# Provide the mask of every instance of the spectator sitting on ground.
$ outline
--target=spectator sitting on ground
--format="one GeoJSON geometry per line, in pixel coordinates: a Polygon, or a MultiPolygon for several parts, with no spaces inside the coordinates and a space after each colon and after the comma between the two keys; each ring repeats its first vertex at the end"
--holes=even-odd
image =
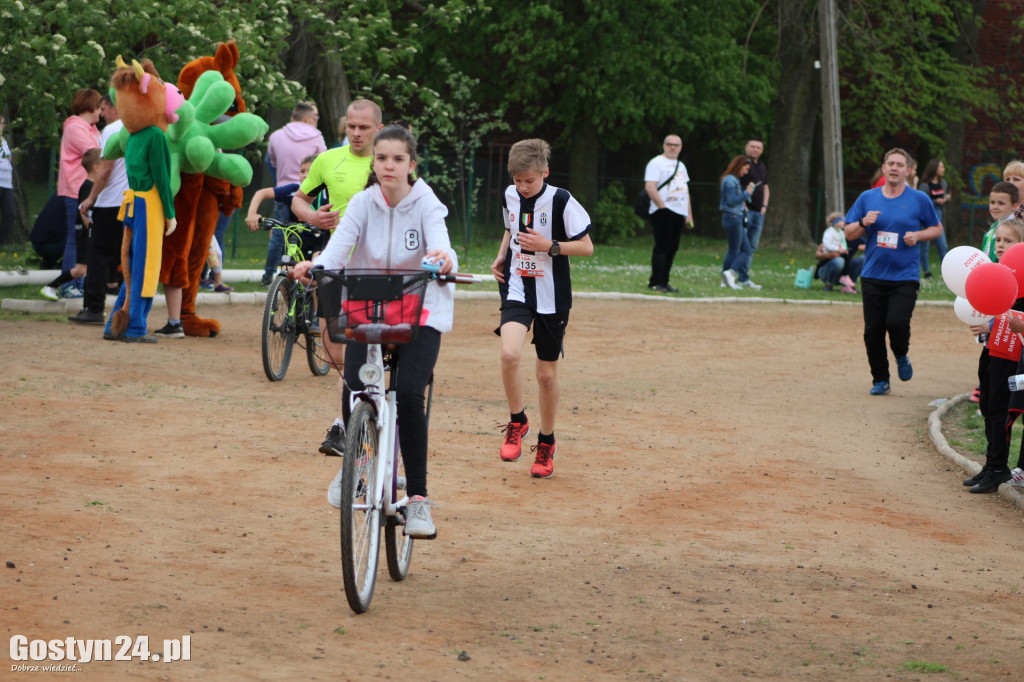
{"type": "MultiPolygon", "coordinates": [[[[76,210],[75,226],[75,247],[72,251],[75,255],[75,264],[69,270],[66,263],[62,262],[62,271],[55,279],[41,289],[41,295],[51,300],[62,298],[83,298],[84,292],[79,286],[80,278],[84,278],[87,272],[87,261],[88,239],[91,218],[88,212],[76,210]]],[[[97,147],[87,150],[81,157],[81,165],[85,170],[87,175],[78,192],[78,206],[88,198],[98,174],[101,158],[101,150],[97,147]]],[[[64,258],[67,258],[68,250],[65,244],[64,258]]]]}
{"type": "Polygon", "coordinates": [[[54,193],[49,199],[34,221],[30,236],[32,247],[41,259],[40,270],[52,270],[60,267],[66,240],[66,223],[65,208],[63,198],[54,193]]]}
{"type": "Polygon", "coordinates": [[[843,293],[857,293],[855,283],[860,273],[863,259],[857,258],[858,252],[850,249],[844,234],[845,221],[842,212],[832,212],[827,217],[827,226],[814,256],[818,261],[816,273],[823,283],[825,291],[831,291],[838,285],[843,293]]]}

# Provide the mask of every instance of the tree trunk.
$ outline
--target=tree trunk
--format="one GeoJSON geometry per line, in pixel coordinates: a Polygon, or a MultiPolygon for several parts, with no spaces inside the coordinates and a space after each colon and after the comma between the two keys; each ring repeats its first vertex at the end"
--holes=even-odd
{"type": "MultiPolygon", "coordinates": [[[[948,244],[952,247],[957,245],[951,237],[955,235],[957,242],[966,242],[967,236],[962,213],[959,209],[959,197],[963,176],[962,171],[965,124],[963,118],[949,123],[944,138],[947,150],[944,162],[947,169],[946,177],[953,195],[944,210],[943,221],[948,244]]],[[[976,48],[979,28],[973,17],[962,17],[960,23],[961,31],[958,35],[958,39],[951,49],[951,55],[959,61],[966,64],[978,64],[976,48]]],[[[984,16],[986,8],[986,0],[974,0],[971,4],[976,17],[984,16]]]]}
{"type": "MultiPolygon", "coordinates": [[[[337,124],[340,117],[345,114],[351,99],[351,93],[345,70],[339,59],[331,55],[333,51],[324,47],[318,38],[298,26],[291,34],[285,67],[285,76],[300,83],[305,87],[310,99],[317,105],[320,117],[318,126],[329,149],[337,142],[337,124]]],[[[272,131],[289,121],[293,102],[281,122],[270,121],[272,131]]]]}
{"type": "MultiPolygon", "coordinates": [[[[812,203],[810,195],[811,161],[815,124],[821,108],[820,86],[814,64],[820,50],[814,5],[802,0],[779,0],[779,62],[781,75],[771,143],[768,183],[771,191],[764,231],[766,238],[782,248],[806,244],[812,241],[809,223],[812,203]]],[[[828,207],[829,210],[840,210],[845,207],[828,207]]]]}
{"type": "Polygon", "coordinates": [[[598,190],[597,185],[599,153],[600,142],[596,126],[591,122],[587,121],[576,126],[572,132],[570,146],[568,191],[592,214],[596,207],[598,190]]]}

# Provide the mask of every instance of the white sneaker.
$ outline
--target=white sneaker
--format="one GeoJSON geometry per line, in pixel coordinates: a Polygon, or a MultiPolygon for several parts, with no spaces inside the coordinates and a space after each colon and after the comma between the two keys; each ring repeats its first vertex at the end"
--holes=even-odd
{"type": "Polygon", "coordinates": [[[740,285],[736,281],[736,274],[733,270],[729,269],[722,272],[722,276],[725,281],[726,285],[730,288],[736,290],[740,289],[740,285]]]}
{"type": "Polygon", "coordinates": [[[341,484],[343,472],[343,469],[339,469],[337,474],[329,486],[327,494],[327,499],[330,505],[340,509],[341,505],[341,484]]]}
{"type": "Polygon", "coordinates": [[[756,284],[750,280],[742,282],[738,282],[740,286],[750,288],[754,290],[758,290],[763,289],[761,285],[756,284]]]}
{"type": "Polygon", "coordinates": [[[40,290],[40,294],[44,297],[48,299],[53,301],[57,301],[60,297],[57,289],[51,286],[47,285],[40,290]]]}
{"type": "Polygon", "coordinates": [[[412,538],[433,539],[436,535],[436,529],[432,521],[430,507],[437,506],[428,499],[418,495],[409,499],[406,508],[404,534],[412,538]]]}
{"type": "Polygon", "coordinates": [[[1024,471],[1020,468],[1014,468],[1011,472],[1011,476],[1010,485],[1013,487],[1024,488],[1024,471]]]}

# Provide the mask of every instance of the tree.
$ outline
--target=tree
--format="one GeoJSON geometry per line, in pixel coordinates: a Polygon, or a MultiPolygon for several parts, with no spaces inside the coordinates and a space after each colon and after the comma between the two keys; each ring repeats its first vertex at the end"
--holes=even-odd
{"type": "Polygon", "coordinates": [[[744,73],[745,23],[732,17],[754,14],[758,6],[753,0],[639,0],[629,3],[613,0],[512,1],[494,0],[486,19],[474,15],[455,40],[466,49],[455,60],[456,67],[481,80],[481,97],[504,104],[518,134],[553,130],[554,143],[570,149],[570,191],[591,205],[597,200],[598,152],[602,146],[614,150],[625,144],[647,144],[653,136],[659,138],[670,128],[684,136],[703,127],[720,129],[721,149],[728,149],[740,132],[765,115],[772,92],[767,61],[755,54],[748,55],[744,73]]]}
{"type": "MultiPolygon", "coordinates": [[[[985,70],[953,57],[962,26],[973,21],[975,7],[971,0],[909,0],[901,4],[881,0],[841,1],[837,3],[844,156],[845,169],[879,163],[885,148],[894,145],[899,136],[917,141],[913,154],[919,144],[938,154],[944,150],[950,121],[963,121],[976,103],[986,101],[992,94],[983,81],[985,70]]],[[[810,240],[810,171],[816,138],[811,134],[821,108],[818,74],[811,67],[817,55],[816,3],[808,0],[778,0],[780,82],[771,156],[772,209],[768,214],[764,233],[784,246],[810,240]]]]}
{"type": "Polygon", "coordinates": [[[12,129],[20,139],[31,139],[36,144],[58,141],[61,121],[69,114],[71,96],[78,88],[91,87],[106,93],[115,58],[151,58],[165,80],[175,81],[182,66],[196,57],[212,53],[215,43],[233,38],[239,42],[241,60],[238,71],[245,80],[247,101],[254,103],[286,97],[302,90],[297,83],[287,81],[280,72],[278,56],[289,30],[287,6],[267,2],[249,3],[242,0],[224,0],[215,6],[202,0],[182,0],[172,3],[149,0],[113,0],[102,4],[85,0],[0,0],[0,13],[4,27],[4,44],[0,48],[0,96],[11,112],[12,129]]]}

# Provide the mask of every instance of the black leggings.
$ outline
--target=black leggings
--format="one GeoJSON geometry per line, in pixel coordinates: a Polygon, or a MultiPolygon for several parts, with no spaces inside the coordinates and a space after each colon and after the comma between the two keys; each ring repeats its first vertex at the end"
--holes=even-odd
{"type": "MultiPolygon", "coordinates": [[[[428,437],[427,420],[425,412],[425,392],[433,374],[440,347],[441,333],[431,327],[422,327],[413,343],[399,346],[396,355],[396,365],[398,369],[396,394],[399,429],[399,440],[407,481],[407,492],[410,497],[417,495],[427,496],[427,455],[428,437]]],[[[366,346],[362,344],[351,344],[346,349],[344,374],[347,387],[358,392],[364,387],[358,376],[359,369],[366,361],[366,346]]],[[[347,421],[349,415],[348,394],[347,390],[343,403],[344,415],[347,421]]]]}

